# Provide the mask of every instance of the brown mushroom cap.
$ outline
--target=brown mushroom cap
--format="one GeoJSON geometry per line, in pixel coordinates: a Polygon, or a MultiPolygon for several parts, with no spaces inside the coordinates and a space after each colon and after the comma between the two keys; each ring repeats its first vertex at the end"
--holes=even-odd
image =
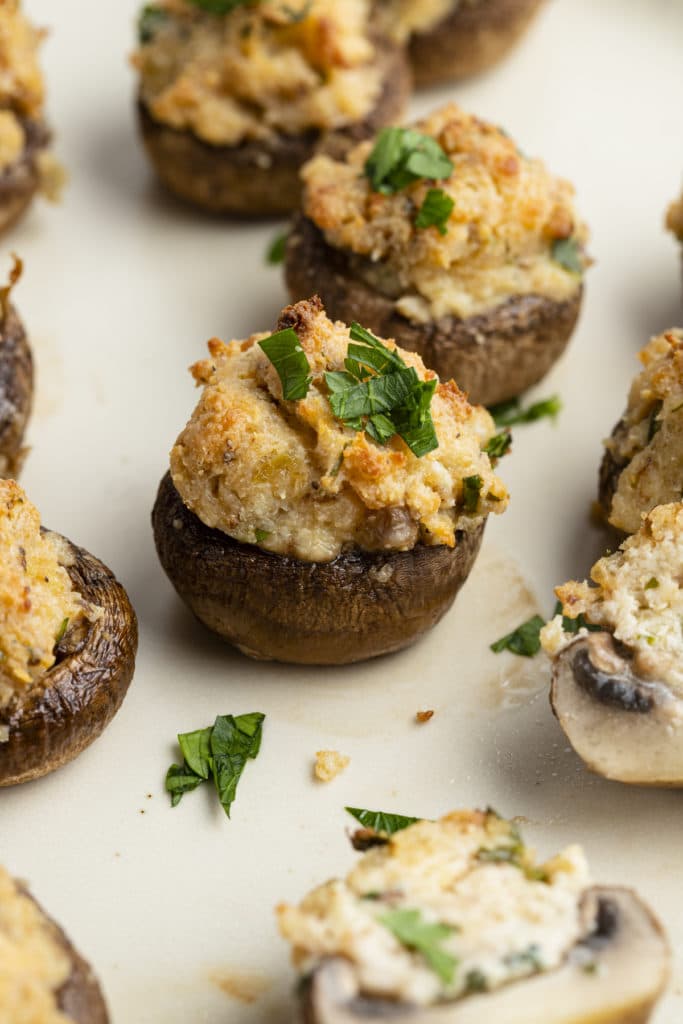
{"type": "Polygon", "coordinates": [[[478,3],[459,3],[448,17],[428,32],[414,35],[411,40],[409,50],[415,79],[418,86],[427,86],[450,81],[457,81],[482,72],[499,62],[517,43],[542,5],[543,0],[478,0],[478,3]]]}
{"type": "Polygon", "coordinates": [[[51,136],[50,132],[44,123],[23,118],[21,122],[26,138],[25,148],[20,157],[0,173],[0,234],[12,226],[23,216],[39,188],[41,178],[37,160],[38,154],[48,146],[51,136]]]}
{"type": "Polygon", "coordinates": [[[453,1002],[424,1007],[363,997],[359,991],[353,967],[348,961],[337,959],[326,960],[315,972],[303,995],[305,1024],[355,1024],[378,1020],[403,1022],[407,1024],[481,1024],[486,1021],[502,1024],[646,1024],[666,984],[669,972],[669,948],[661,927],[650,911],[632,891],[615,888],[595,888],[586,894],[592,899],[597,898],[598,911],[595,932],[572,950],[563,966],[510,984],[490,993],[476,994],[453,1002]],[[587,970],[587,963],[596,965],[587,970]]]}
{"type": "Polygon", "coordinates": [[[542,379],[564,351],[576,324],[581,306],[583,287],[579,286],[573,298],[560,302],[537,295],[515,296],[485,313],[462,319],[450,317],[426,324],[413,323],[397,312],[393,301],[368,285],[352,273],[347,254],[327,244],[323,234],[311,220],[300,214],[296,219],[288,240],[285,271],[290,296],[294,302],[315,293],[319,294],[330,317],[349,323],[357,320],[381,337],[394,338],[399,346],[419,353],[427,365],[445,380],[454,379],[474,403],[492,405],[516,396],[542,379]]]}
{"type": "Polygon", "coordinates": [[[153,118],[141,100],[138,104],[139,123],[146,150],[161,181],[176,196],[211,213],[253,216],[273,216],[288,213],[299,206],[301,191],[299,169],[320,147],[336,156],[341,156],[348,148],[374,135],[380,128],[402,116],[410,94],[411,76],[407,58],[401,48],[382,38],[377,41],[378,53],[376,62],[383,71],[383,89],[375,107],[363,121],[324,136],[315,130],[295,137],[282,135],[269,142],[246,142],[236,146],[215,146],[202,141],[191,131],[174,129],[153,118]]]}
{"type": "Polygon", "coordinates": [[[75,590],[87,600],[102,609],[102,615],[81,632],[69,631],[57,648],[57,661],[39,682],[21,694],[15,695],[5,707],[0,707],[0,726],[9,728],[9,740],[0,743],[0,787],[26,782],[51,772],[72,760],[98,737],[120,707],[133,675],[138,636],[136,616],[124,589],[105,565],[86,551],[65,540],[73,554],[73,563],[66,567],[75,590]]]}
{"type": "Polygon", "coordinates": [[[181,598],[203,624],[251,657],[301,664],[336,665],[352,663],[402,649],[414,642],[442,618],[469,574],[481,542],[485,523],[483,519],[469,532],[458,531],[456,547],[418,545],[408,552],[367,552],[356,549],[327,562],[306,562],[264,551],[257,546],[240,543],[219,530],[209,528],[183,504],[169,473],[162,480],[151,519],[160,562],[181,598]]]}
{"type": "Polygon", "coordinates": [[[614,644],[608,633],[593,633],[586,637],[581,637],[562,650],[555,660],[550,700],[553,710],[574,749],[591,770],[607,778],[631,784],[666,787],[683,787],[683,725],[672,724],[667,713],[674,698],[666,686],[640,678],[630,670],[627,659],[623,661],[624,669],[618,674],[605,672],[600,666],[595,644],[614,644]]]}
{"type": "Polygon", "coordinates": [[[0,477],[16,475],[20,466],[23,440],[32,405],[33,387],[33,365],[31,352],[23,325],[15,309],[9,305],[8,315],[4,318],[0,327],[0,477]]]}

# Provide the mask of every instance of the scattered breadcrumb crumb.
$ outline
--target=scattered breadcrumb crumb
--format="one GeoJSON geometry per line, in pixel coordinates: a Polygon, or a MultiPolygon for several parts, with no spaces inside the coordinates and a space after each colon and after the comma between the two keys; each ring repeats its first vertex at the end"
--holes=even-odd
{"type": "Polygon", "coordinates": [[[426,710],[424,711],[418,711],[416,714],[416,719],[419,724],[423,724],[429,721],[434,715],[434,710],[426,710]]]}
{"type": "Polygon", "coordinates": [[[321,750],[316,753],[316,758],[313,771],[316,779],[322,782],[330,782],[347,768],[350,762],[350,758],[335,751],[321,750]]]}

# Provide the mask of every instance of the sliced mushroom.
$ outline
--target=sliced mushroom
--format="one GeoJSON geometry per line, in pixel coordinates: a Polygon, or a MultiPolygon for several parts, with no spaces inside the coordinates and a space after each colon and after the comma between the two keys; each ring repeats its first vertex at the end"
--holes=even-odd
{"type": "Polygon", "coordinates": [[[632,891],[615,888],[594,888],[583,899],[594,901],[597,908],[594,932],[572,949],[563,966],[508,985],[490,993],[475,994],[453,1002],[424,1007],[370,998],[360,992],[352,964],[344,959],[329,959],[316,970],[305,989],[303,999],[305,1024],[354,1024],[374,1020],[398,1021],[407,1024],[481,1024],[484,1020],[504,1024],[646,1024],[666,984],[669,972],[669,949],[661,927],[650,911],[632,891]]]}
{"type": "Polygon", "coordinates": [[[616,644],[609,632],[598,632],[578,639],[561,651],[555,661],[551,691],[552,708],[573,747],[591,770],[610,779],[633,784],[669,787],[683,787],[683,702],[663,683],[642,679],[633,671],[628,650],[616,644]]]}
{"type": "Polygon", "coordinates": [[[287,245],[286,276],[289,293],[293,302],[318,292],[330,317],[346,322],[359,321],[381,337],[394,338],[399,346],[419,353],[427,366],[435,370],[443,380],[455,379],[473,403],[491,405],[516,396],[542,379],[564,351],[574,330],[581,307],[583,290],[580,285],[570,299],[558,302],[539,295],[517,295],[487,312],[463,319],[452,317],[426,323],[414,323],[396,311],[393,299],[376,288],[372,288],[354,272],[348,254],[329,245],[318,227],[301,213],[295,220],[287,245]]]}
{"type": "Polygon", "coordinates": [[[178,593],[200,621],[251,657],[303,664],[346,664],[403,649],[440,621],[469,574],[481,543],[485,520],[476,521],[470,532],[458,531],[456,547],[418,545],[406,552],[367,552],[357,549],[326,562],[306,562],[265,551],[256,546],[237,542],[222,531],[209,528],[184,505],[168,473],[161,482],[152,517],[155,541],[162,565],[178,593]]]}
{"type": "Polygon", "coordinates": [[[0,477],[11,476],[15,478],[21,465],[24,436],[32,405],[33,387],[33,365],[31,352],[23,325],[14,307],[9,304],[0,326],[0,477]]]}
{"type": "Polygon", "coordinates": [[[101,609],[101,614],[84,628],[68,631],[56,648],[57,660],[41,679],[20,695],[16,694],[0,710],[0,735],[7,737],[0,741],[0,787],[26,782],[51,772],[72,760],[98,737],[120,707],[133,675],[137,645],[137,620],[125,590],[106,566],[83,549],[61,538],[72,554],[72,561],[65,566],[75,590],[89,602],[101,609]]]}

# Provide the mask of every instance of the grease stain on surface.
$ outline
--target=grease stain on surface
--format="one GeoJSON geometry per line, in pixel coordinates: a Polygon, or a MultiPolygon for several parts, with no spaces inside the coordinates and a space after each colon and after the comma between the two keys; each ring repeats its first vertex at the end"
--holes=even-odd
{"type": "Polygon", "coordinates": [[[272,987],[272,980],[261,972],[252,970],[215,969],[209,973],[209,979],[214,986],[226,996],[245,1005],[251,1005],[261,998],[272,987]]]}

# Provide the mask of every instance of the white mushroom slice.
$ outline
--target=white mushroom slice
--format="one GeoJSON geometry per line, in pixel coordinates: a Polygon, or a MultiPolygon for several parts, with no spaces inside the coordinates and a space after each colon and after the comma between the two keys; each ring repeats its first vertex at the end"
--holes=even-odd
{"type": "Polygon", "coordinates": [[[660,925],[645,905],[629,890],[613,888],[593,888],[584,897],[597,900],[597,918],[594,932],[573,948],[562,967],[511,984],[494,992],[477,994],[453,1002],[424,1007],[367,998],[360,994],[352,963],[338,958],[327,960],[315,971],[304,997],[304,1020],[309,1024],[362,1024],[366,1021],[394,1021],[406,1024],[481,1024],[484,1020],[502,1024],[646,1024],[667,981],[669,970],[669,950],[660,925]]]}
{"type": "Polygon", "coordinates": [[[591,770],[607,778],[631,784],[668,787],[683,787],[683,703],[666,684],[645,680],[633,673],[627,660],[619,655],[609,633],[594,633],[579,639],[562,650],[555,660],[550,698],[553,710],[574,749],[591,770]]]}

